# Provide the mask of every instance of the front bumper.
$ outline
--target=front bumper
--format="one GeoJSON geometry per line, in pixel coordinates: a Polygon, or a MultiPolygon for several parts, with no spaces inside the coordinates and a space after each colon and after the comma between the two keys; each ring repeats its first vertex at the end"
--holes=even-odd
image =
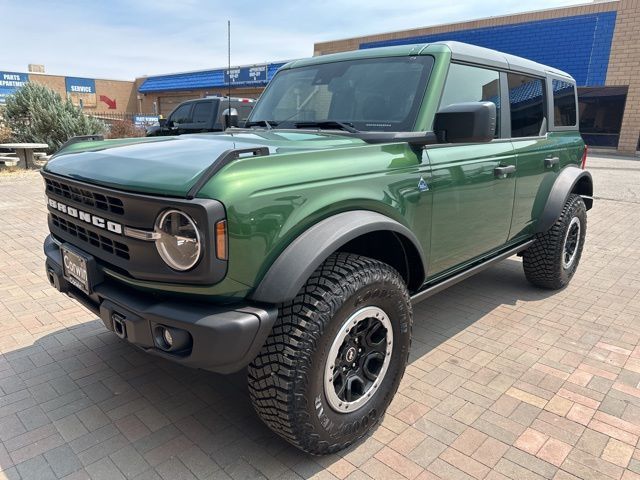
{"type": "Polygon", "coordinates": [[[190,300],[168,299],[164,296],[145,293],[125,287],[112,280],[105,279],[93,287],[93,291],[89,296],[69,283],[63,276],[61,255],[59,245],[48,235],[44,244],[46,259],[46,274],[53,287],[77,300],[101,318],[107,329],[118,332],[121,337],[145,351],[190,367],[203,369],[220,373],[232,373],[245,367],[256,356],[270,332],[277,315],[277,307],[254,304],[224,306],[190,300]],[[178,352],[168,352],[159,348],[156,333],[158,327],[169,327],[188,332],[191,338],[190,346],[178,352]],[[114,318],[118,327],[114,329],[114,318]]]}

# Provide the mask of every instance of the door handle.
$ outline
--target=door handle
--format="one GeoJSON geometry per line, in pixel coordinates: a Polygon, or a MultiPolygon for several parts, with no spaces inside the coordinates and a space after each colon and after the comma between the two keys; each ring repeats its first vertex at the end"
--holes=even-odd
{"type": "Polygon", "coordinates": [[[545,168],[550,168],[559,163],[559,157],[549,157],[551,158],[547,158],[544,160],[544,164],[545,168]]]}
{"type": "Polygon", "coordinates": [[[495,177],[500,178],[507,178],[508,175],[516,172],[516,166],[514,165],[510,165],[506,166],[495,167],[494,172],[495,177]]]}

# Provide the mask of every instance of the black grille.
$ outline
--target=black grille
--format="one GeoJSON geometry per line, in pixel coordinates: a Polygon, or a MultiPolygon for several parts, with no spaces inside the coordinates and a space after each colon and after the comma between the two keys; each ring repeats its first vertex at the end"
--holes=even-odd
{"type": "Polygon", "coordinates": [[[80,188],[69,184],[47,178],[45,178],[46,188],[47,191],[70,200],[76,203],[86,206],[91,207],[115,214],[120,215],[124,215],[124,206],[122,200],[116,197],[101,194],[84,188],[80,188]]]}
{"type": "Polygon", "coordinates": [[[83,226],[77,224],[51,213],[51,219],[54,226],[88,244],[90,244],[111,254],[116,255],[124,259],[129,260],[129,247],[121,242],[115,241],[87,229],[83,226]]]}

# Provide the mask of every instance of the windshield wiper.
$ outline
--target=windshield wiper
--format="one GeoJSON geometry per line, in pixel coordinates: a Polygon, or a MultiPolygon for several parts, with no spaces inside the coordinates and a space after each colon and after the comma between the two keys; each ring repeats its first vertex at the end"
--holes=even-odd
{"type": "Polygon", "coordinates": [[[338,121],[330,120],[324,121],[309,121],[293,123],[296,128],[309,128],[313,127],[324,128],[336,128],[352,133],[356,133],[360,130],[355,129],[351,123],[347,123],[338,121]]]}
{"type": "Polygon", "coordinates": [[[248,128],[254,126],[265,126],[269,131],[278,125],[278,123],[272,120],[257,120],[255,121],[250,121],[245,123],[245,127],[248,128]]]}

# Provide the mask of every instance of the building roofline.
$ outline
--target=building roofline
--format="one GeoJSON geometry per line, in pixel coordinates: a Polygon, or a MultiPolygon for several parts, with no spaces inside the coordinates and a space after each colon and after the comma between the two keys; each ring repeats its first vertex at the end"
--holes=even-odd
{"type": "MultiPolygon", "coordinates": [[[[151,78],[155,78],[169,76],[200,73],[207,72],[218,70],[225,70],[229,68],[227,65],[223,67],[216,67],[204,69],[193,70],[169,73],[161,74],[155,74],[139,76],[134,80],[141,80],[151,78]]],[[[284,60],[270,61],[257,63],[253,63],[240,65],[232,65],[230,69],[239,68],[244,68],[251,67],[268,65],[273,64],[285,64],[294,60],[292,59],[288,60],[284,60]]]]}
{"type": "MultiPolygon", "coordinates": [[[[377,32],[356,36],[325,40],[314,43],[314,51],[316,45],[321,45],[329,43],[349,41],[350,40],[363,39],[368,37],[389,35],[399,33],[410,35],[410,32],[433,28],[445,27],[458,25],[462,25],[474,22],[480,22],[498,19],[513,17],[522,15],[533,14],[558,10],[564,10],[574,8],[587,7],[596,5],[613,4],[617,4],[621,0],[592,0],[592,1],[563,6],[517,12],[508,14],[475,18],[453,22],[441,23],[421,26],[403,30],[395,30],[383,32],[377,32]]],[[[464,27],[458,30],[466,30],[464,27]]]]}
{"type": "Polygon", "coordinates": [[[110,81],[125,82],[134,83],[134,80],[127,80],[111,78],[107,78],[86,76],[56,74],[54,73],[32,72],[17,71],[9,70],[2,70],[2,72],[23,74],[28,76],[32,75],[36,75],[52,77],[69,78],[80,78],[93,80],[110,81]]]}

